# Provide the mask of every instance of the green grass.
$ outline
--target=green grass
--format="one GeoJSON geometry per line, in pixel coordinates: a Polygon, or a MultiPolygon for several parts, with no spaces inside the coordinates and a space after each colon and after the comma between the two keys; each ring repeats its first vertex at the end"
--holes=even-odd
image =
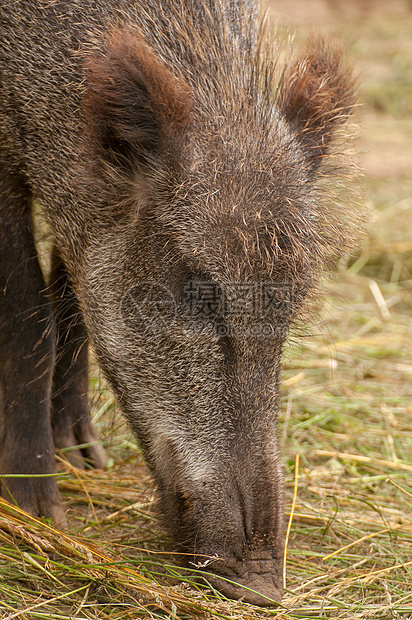
{"type": "Polygon", "coordinates": [[[344,38],[359,70],[363,109],[358,113],[363,127],[359,141],[360,161],[366,172],[364,204],[371,210],[363,246],[327,286],[320,318],[300,344],[289,347],[285,354],[280,430],[286,475],[286,520],[290,517],[293,492],[296,496],[287,548],[286,591],[281,609],[265,610],[227,600],[201,583],[200,572],[181,569],[172,542],[164,532],[156,510],[156,496],[139,451],[97,371],[91,374],[91,394],[94,417],[111,460],[106,472],[79,472],[60,465],[59,485],[67,506],[69,529],[64,534],[4,503],[0,503],[0,618],[47,619],[199,618],[360,619],[408,619],[412,617],[412,247],[410,232],[412,228],[412,14],[386,19],[378,14],[361,19],[332,21],[332,29],[344,38]],[[296,454],[299,458],[297,486],[295,482],[296,454]]]}

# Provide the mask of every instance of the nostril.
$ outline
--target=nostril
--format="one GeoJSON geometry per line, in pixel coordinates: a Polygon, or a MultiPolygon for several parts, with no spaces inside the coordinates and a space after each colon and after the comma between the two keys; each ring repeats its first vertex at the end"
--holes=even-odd
{"type": "Polygon", "coordinates": [[[175,493],[176,503],[180,514],[183,512],[190,511],[193,506],[194,501],[192,496],[187,492],[176,491],[175,493]]]}

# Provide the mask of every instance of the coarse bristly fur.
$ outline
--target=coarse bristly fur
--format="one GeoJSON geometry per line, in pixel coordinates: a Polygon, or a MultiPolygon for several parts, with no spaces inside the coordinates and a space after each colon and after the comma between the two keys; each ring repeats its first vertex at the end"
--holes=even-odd
{"type": "MultiPolygon", "coordinates": [[[[268,606],[281,598],[283,494],[277,435],[277,412],[281,350],[291,324],[297,318],[321,276],[351,245],[356,215],[333,191],[333,183],[344,179],[338,160],[345,150],[345,130],[356,97],[352,75],[335,43],[312,38],[302,55],[281,67],[279,49],[268,35],[260,9],[250,0],[141,0],[93,1],[17,0],[3,4],[0,17],[0,218],[0,328],[0,473],[45,473],[53,471],[52,449],[94,441],[85,397],[87,365],[86,341],[88,337],[139,441],[158,487],[166,524],[187,556],[200,565],[209,557],[210,582],[229,596],[268,606]],[[35,254],[29,209],[33,197],[41,202],[55,239],[49,300],[35,254]]],[[[7,479],[0,492],[31,512],[62,519],[60,498],[53,479],[7,479]]],[[[84,455],[98,467],[104,464],[104,451],[93,445],[86,454],[76,451],[71,458],[80,467],[84,455]]]]}

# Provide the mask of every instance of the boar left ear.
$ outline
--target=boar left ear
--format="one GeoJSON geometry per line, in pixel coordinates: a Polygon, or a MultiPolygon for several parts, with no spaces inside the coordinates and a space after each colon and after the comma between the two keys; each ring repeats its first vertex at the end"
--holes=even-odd
{"type": "Polygon", "coordinates": [[[191,100],[189,88],[182,78],[172,73],[143,39],[139,31],[114,30],[108,40],[107,48],[100,54],[92,58],[86,65],[88,81],[85,102],[87,141],[89,146],[100,159],[121,174],[136,173],[136,167],[149,169],[151,165],[158,166],[159,162],[171,154],[175,156],[190,119],[191,100]]]}
{"type": "Polygon", "coordinates": [[[278,103],[282,113],[294,131],[305,152],[312,170],[317,171],[333,139],[335,130],[347,121],[356,99],[355,85],[350,68],[343,61],[341,51],[331,42],[313,39],[308,44],[306,54],[288,67],[283,76],[278,94],[278,103]]]}

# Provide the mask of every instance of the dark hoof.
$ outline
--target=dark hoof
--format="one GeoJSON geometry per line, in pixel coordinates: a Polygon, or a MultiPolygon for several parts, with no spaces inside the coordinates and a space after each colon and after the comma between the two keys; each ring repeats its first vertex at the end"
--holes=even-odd
{"type": "Polygon", "coordinates": [[[62,502],[56,506],[52,506],[52,516],[54,527],[60,530],[67,530],[67,522],[62,502]]]}
{"type": "Polygon", "coordinates": [[[51,478],[17,478],[7,477],[1,478],[0,474],[1,486],[1,497],[11,504],[17,506],[25,512],[37,518],[44,517],[52,520],[55,527],[63,530],[66,526],[66,521],[65,514],[61,498],[55,479],[51,478]]]}
{"type": "Polygon", "coordinates": [[[90,421],[86,426],[76,425],[71,428],[63,432],[56,429],[53,430],[53,438],[56,449],[63,451],[66,459],[74,466],[79,469],[85,469],[86,464],[96,469],[104,469],[107,459],[105,451],[99,442],[97,434],[90,421]],[[76,446],[81,446],[85,444],[91,444],[84,448],[76,448],[76,446]]]}

